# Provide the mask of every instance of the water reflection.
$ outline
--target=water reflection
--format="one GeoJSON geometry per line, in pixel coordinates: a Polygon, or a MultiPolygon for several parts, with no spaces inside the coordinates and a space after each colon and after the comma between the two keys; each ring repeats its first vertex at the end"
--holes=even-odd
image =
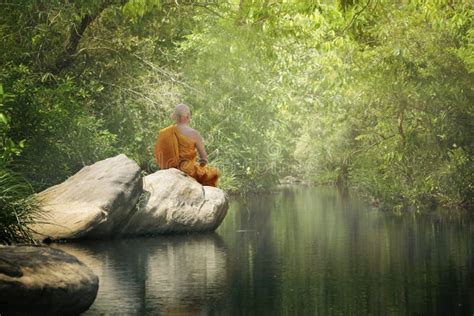
{"type": "Polygon", "coordinates": [[[474,222],[471,216],[453,213],[449,216],[435,212],[423,215],[396,216],[373,209],[357,198],[334,188],[293,188],[276,193],[234,199],[226,218],[216,234],[150,238],[84,243],[58,246],[82,259],[100,276],[99,296],[88,314],[185,315],[448,315],[474,315],[474,222]]]}
{"type": "Polygon", "coordinates": [[[436,212],[424,215],[395,216],[372,209],[360,200],[337,191],[333,188],[296,188],[272,195],[266,195],[235,201],[223,225],[218,232],[224,236],[231,254],[240,253],[240,257],[231,256],[231,283],[237,284],[228,302],[222,309],[227,314],[269,314],[328,315],[365,314],[385,315],[390,314],[455,315],[472,314],[474,310],[474,229],[472,218],[463,215],[448,217],[441,216],[436,212]],[[248,233],[235,233],[236,229],[248,233]]]}
{"type": "Polygon", "coordinates": [[[165,315],[206,314],[211,304],[219,300],[222,296],[226,282],[227,275],[226,268],[226,248],[223,241],[217,234],[168,236],[155,238],[145,238],[55,245],[77,257],[89,266],[99,276],[100,282],[99,292],[96,301],[86,315],[107,314],[161,314],[165,315]]]}

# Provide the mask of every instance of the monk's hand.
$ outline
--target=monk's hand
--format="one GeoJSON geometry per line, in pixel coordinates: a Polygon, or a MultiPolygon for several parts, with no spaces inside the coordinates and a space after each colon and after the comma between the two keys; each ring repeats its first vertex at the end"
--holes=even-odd
{"type": "Polygon", "coordinates": [[[200,166],[204,167],[205,166],[207,165],[208,161],[205,159],[199,159],[199,162],[200,166]]]}

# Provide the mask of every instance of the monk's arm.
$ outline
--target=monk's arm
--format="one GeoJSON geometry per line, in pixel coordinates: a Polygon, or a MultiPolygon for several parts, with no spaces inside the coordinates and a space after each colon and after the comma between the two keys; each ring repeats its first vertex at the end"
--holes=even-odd
{"type": "Polygon", "coordinates": [[[200,134],[198,133],[197,132],[196,143],[196,148],[199,154],[201,164],[207,164],[207,154],[205,149],[204,142],[200,134]]]}

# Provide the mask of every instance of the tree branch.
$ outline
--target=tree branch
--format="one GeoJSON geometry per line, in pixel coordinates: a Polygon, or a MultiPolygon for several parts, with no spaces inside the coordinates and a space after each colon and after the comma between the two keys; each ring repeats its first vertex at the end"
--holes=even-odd
{"type": "MultiPolygon", "coordinates": [[[[84,34],[89,26],[99,17],[104,10],[116,1],[109,0],[104,2],[100,8],[93,15],[89,14],[85,15],[78,24],[73,24],[69,31],[69,36],[65,48],[64,55],[60,56],[55,65],[53,73],[58,73],[69,66],[77,55],[76,51],[84,34]]],[[[129,0],[121,0],[117,3],[123,5],[129,0]]]]}
{"type": "Polygon", "coordinates": [[[350,22],[342,31],[341,34],[345,33],[352,25],[360,14],[365,10],[366,10],[369,5],[370,5],[371,1],[372,0],[368,0],[365,6],[360,10],[355,13],[350,22]]]}

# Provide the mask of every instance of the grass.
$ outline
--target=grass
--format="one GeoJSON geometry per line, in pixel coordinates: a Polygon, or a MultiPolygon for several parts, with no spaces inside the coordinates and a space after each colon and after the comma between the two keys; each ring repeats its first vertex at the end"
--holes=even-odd
{"type": "Polygon", "coordinates": [[[0,162],[0,244],[29,243],[35,243],[32,235],[32,231],[28,226],[40,217],[40,209],[38,201],[34,197],[32,187],[20,176],[9,168],[7,164],[0,162]]]}

